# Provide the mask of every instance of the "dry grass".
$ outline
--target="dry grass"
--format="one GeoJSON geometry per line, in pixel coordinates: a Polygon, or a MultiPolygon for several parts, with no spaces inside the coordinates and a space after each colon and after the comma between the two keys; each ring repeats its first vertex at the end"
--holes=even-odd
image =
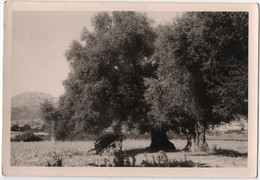
{"type": "MultiPolygon", "coordinates": [[[[82,142],[57,142],[55,145],[50,142],[11,142],[11,166],[46,166],[46,163],[52,161],[54,157],[58,157],[62,159],[62,166],[75,167],[89,166],[91,164],[95,164],[98,166],[107,161],[112,162],[114,157],[109,155],[105,156],[101,156],[92,154],[87,154],[87,151],[94,147],[94,142],[90,141],[82,142]]],[[[165,153],[172,163],[180,167],[247,167],[247,141],[227,140],[208,140],[208,143],[211,150],[210,152],[193,152],[189,153],[180,151],[174,152],[167,152],[165,153]]],[[[123,150],[126,156],[135,156],[136,162],[136,166],[141,166],[142,163],[146,162],[146,165],[150,165],[154,161],[153,159],[158,156],[158,153],[149,153],[145,148],[149,146],[150,142],[149,140],[128,140],[128,139],[123,142],[123,150]]],[[[185,140],[174,139],[173,142],[178,150],[180,150],[185,146],[186,142],[185,140]]]]}

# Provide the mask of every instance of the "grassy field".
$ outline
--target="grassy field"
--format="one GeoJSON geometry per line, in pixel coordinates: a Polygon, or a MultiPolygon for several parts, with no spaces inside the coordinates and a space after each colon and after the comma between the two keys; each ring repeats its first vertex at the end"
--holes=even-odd
{"type": "MultiPolygon", "coordinates": [[[[167,161],[174,165],[171,166],[184,167],[247,167],[247,156],[248,142],[243,138],[238,139],[237,136],[228,136],[219,140],[214,140],[218,137],[208,137],[208,143],[210,148],[210,152],[184,152],[180,150],[186,145],[186,140],[174,139],[170,140],[176,145],[177,151],[175,152],[163,152],[151,153],[146,150],[150,143],[150,140],[131,140],[127,139],[123,141],[123,146],[124,156],[127,157],[127,161],[135,161],[135,166],[153,166],[153,164],[158,164],[163,157],[167,157],[167,161]]],[[[45,141],[47,142],[11,142],[11,166],[48,166],[53,161],[60,161],[60,165],[70,167],[78,167],[94,165],[97,166],[104,166],[104,161],[107,166],[107,161],[112,162],[114,157],[113,155],[109,154],[100,156],[92,153],[87,154],[88,150],[94,147],[94,141],[64,142],[57,142],[55,144],[45,141]]]]}

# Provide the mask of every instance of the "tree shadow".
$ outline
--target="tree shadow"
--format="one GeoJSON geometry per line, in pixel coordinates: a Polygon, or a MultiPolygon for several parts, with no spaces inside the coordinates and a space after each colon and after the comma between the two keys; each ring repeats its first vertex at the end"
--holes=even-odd
{"type": "Polygon", "coordinates": [[[188,168],[193,168],[191,167],[197,168],[195,167],[203,168],[212,167],[210,166],[206,163],[197,163],[190,160],[181,161],[183,160],[178,161],[174,159],[173,160],[169,160],[165,163],[161,163],[155,162],[144,161],[139,165],[135,166],[138,167],[172,167],[179,168],[177,167],[188,168]]]}
{"type": "MultiPolygon", "coordinates": [[[[146,148],[139,148],[135,149],[125,150],[125,155],[128,156],[135,156],[139,154],[148,153],[156,153],[160,151],[161,150],[153,150],[148,147],[146,148]]],[[[162,150],[165,152],[181,152],[182,150],[177,149],[175,150],[162,150]]]]}
{"type": "Polygon", "coordinates": [[[128,156],[135,156],[139,154],[148,153],[149,151],[149,149],[147,148],[139,148],[135,149],[125,150],[125,155],[128,156]]]}
{"type": "Polygon", "coordinates": [[[183,168],[188,167],[186,168],[193,167],[199,167],[201,168],[212,167],[210,166],[206,163],[197,163],[190,160],[186,161],[175,161],[177,160],[174,161],[169,164],[172,164],[168,167],[185,167],[183,168]]]}
{"type": "Polygon", "coordinates": [[[228,149],[217,148],[219,149],[215,149],[211,152],[207,152],[209,153],[205,152],[192,154],[189,154],[189,156],[209,156],[214,155],[218,156],[233,157],[243,157],[247,158],[248,154],[249,153],[241,153],[237,151],[228,149]]]}
{"type": "MultiPolygon", "coordinates": [[[[206,163],[194,162],[190,160],[174,160],[176,159],[171,160],[169,159],[166,164],[162,164],[143,160],[142,164],[138,165],[135,166],[138,167],[178,167],[189,168],[194,167],[194,168],[198,167],[200,168],[213,167],[211,166],[210,166],[206,163]]],[[[148,147],[146,148],[139,148],[135,149],[125,150],[125,157],[133,157],[139,154],[152,153],[156,153],[160,152],[160,150],[152,150],[148,147]]],[[[176,150],[165,150],[162,152],[171,152],[175,153],[178,152],[182,152],[184,151],[178,149],[176,150]]],[[[161,153],[157,154],[159,155],[161,153]]],[[[156,159],[156,156],[155,157],[156,159]]]]}
{"type": "Polygon", "coordinates": [[[248,153],[241,153],[237,151],[233,150],[218,148],[219,149],[214,149],[214,152],[210,154],[214,155],[218,155],[230,157],[245,157],[245,159],[248,155],[248,153]]]}

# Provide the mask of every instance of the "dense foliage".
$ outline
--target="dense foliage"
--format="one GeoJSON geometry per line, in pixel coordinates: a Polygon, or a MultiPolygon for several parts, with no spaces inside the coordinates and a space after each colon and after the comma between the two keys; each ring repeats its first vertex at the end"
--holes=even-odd
{"type": "Polygon", "coordinates": [[[209,13],[204,12],[200,13],[186,13],[181,19],[177,19],[175,25],[175,37],[173,40],[173,52],[178,63],[186,68],[192,75],[195,85],[194,92],[198,99],[198,105],[203,108],[206,119],[213,120],[212,123],[218,123],[224,120],[228,121],[233,118],[237,114],[247,115],[248,81],[248,14],[240,12],[221,12],[209,13]]]}
{"type": "Polygon", "coordinates": [[[64,83],[66,90],[65,94],[60,99],[60,107],[62,118],[70,128],[68,134],[71,136],[86,133],[99,133],[110,126],[113,126],[114,131],[119,131],[123,122],[130,128],[136,123],[143,122],[146,120],[146,103],[144,99],[144,95],[145,87],[143,77],[151,77],[153,74],[153,68],[147,59],[153,54],[153,43],[156,37],[156,34],[153,29],[150,21],[145,15],[134,12],[112,12],[111,14],[107,13],[101,13],[94,17],[92,21],[94,28],[94,32],[90,32],[84,28],[81,37],[81,41],[74,41],[67,52],[67,58],[71,67],[71,71],[68,78],[64,83]]]}
{"type": "Polygon", "coordinates": [[[157,41],[155,53],[153,57],[160,65],[157,72],[158,77],[154,79],[148,79],[149,88],[146,94],[146,98],[151,106],[150,114],[153,118],[152,124],[161,128],[170,128],[183,133],[194,138],[197,144],[201,143],[205,144],[205,130],[211,125],[217,125],[223,122],[228,122],[235,119],[239,115],[247,116],[248,80],[248,17],[247,13],[197,13],[185,13],[182,17],[178,18],[171,24],[165,25],[158,28],[159,35],[157,41]]]}
{"type": "Polygon", "coordinates": [[[175,149],[174,145],[168,141],[166,133],[169,130],[186,135],[188,142],[186,147],[187,151],[194,145],[201,149],[206,146],[205,132],[211,126],[218,125],[224,122],[229,122],[240,116],[247,116],[248,104],[248,14],[243,12],[185,12],[171,23],[154,28],[150,19],[145,15],[134,12],[114,12],[110,13],[100,13],[93,18],[94,32],[89,32],[85,27],[81,35],[81,40],[73,42],[66,54],[71,70],[68,77],[64,82],[65,94],[60,97],[58,108],[46,103],[43,109],[44,119],[54,127],[55,136],[59,139],[72,139],[81,135],[101,133],[111,126],[114,132],[119,132],[124,124],[129,128],[137,127],[142,131],[151,132],[152,139],[151,148],[156,149],[175,149]]]}

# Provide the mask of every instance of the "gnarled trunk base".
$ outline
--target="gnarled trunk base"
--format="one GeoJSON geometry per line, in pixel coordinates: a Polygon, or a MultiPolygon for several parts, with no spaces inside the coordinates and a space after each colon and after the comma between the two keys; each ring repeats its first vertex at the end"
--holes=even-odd
{"type": "Polygon", "coordinates": [[[166,131],[162,130],[160,131],[156,130],[152,130],[151,133],[151,144],[149,148],[149,149],[154,151],[163,150],[174,150],[172,151],[176,150],[176,149],[173,143],[170,142],[167,136],[166,131]]]}
{"type": "Polygon", "coordinates": [[[187,139],[187,143],[185,147],[184,146],[183,151],[190,152],[192,145],[192,140],[190,136],[186,135],[187,139]]]}
{"type": "Polygon", "coordinates": [[[198,143],[194,141],[190,141],[189,143],[188,141],[184,149],[183,150],[183,151],[190,152],[204,152],[209,151],[209,147],[207,143],[206,142],[204,143],[196,144],[198,143]]]}
{"type": "Polygon", "coordinates": [[[201,136],[195,137],[192,138],[191,136],[187,136],[187,143],[183,150],[184,151],[188,152],[209,151],[209,147],[206,141],[205,136],[205,135],[201,136]]]}

